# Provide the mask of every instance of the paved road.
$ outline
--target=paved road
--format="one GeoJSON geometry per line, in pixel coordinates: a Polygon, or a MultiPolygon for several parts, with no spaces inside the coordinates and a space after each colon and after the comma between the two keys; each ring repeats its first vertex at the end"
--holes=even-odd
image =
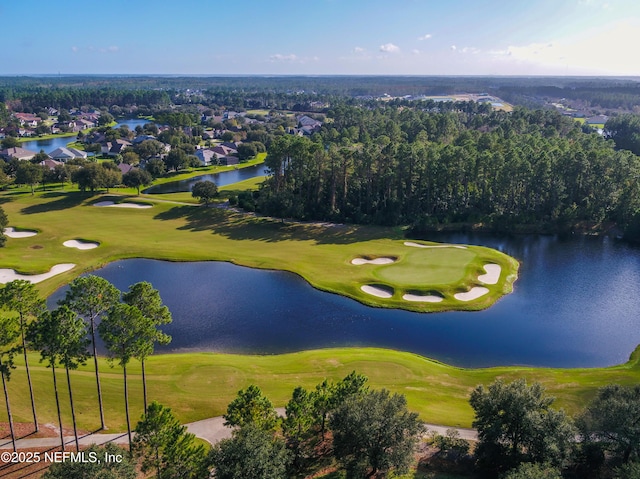
{"type": "MultiPolygon", "coordinates": [[[[205,440],[211,444],[214,444],[225,438],[230,438],[232,429],[224,426],[224,419],[220,416],[185,424],[189,432],[194,434],[198,437],[205,440]]],[[[128,444],[128,438],[126,433],[99,433],[87,435],[80,439],[80,445],[101,444],[109,442],[120,444],[128,444]]],[[[59,437],[48,437],[46,438],[26,438],[17,440],[16,445],[18,449],[53,447],[59,446],[60,442],[59,437]]],[[[474,429],[453,428],[458,431],[460,438],[467,440],[477,440],[477,433],[474,429]]],[[[427,428],[427,433],[434,431],[440,434],[444,435],[450,427],[430,424],[424,424],[427,428]]],[[[0,444],[0,449],[10,449],[13,447],[10,440],[0,444]]],[[[75,442],[73,436],[65,438],[65,443],[71,445],[75,442]]],[[[276,410],[280,415],[284,415],[284,408],[277,408],[276,410]]]]}

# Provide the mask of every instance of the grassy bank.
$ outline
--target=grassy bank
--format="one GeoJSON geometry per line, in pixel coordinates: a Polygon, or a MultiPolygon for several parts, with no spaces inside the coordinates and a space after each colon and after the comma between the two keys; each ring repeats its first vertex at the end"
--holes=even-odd
{"type": "MultiPolygon", "coordinates": [[[[252,267],[285,270],[299,274],[317,288],[348,296],[370,305],[426,311],[453,309],[481,309],[489,306],[509,290],[518,268],[515,260],[495,250],[470,245],[464,257],[447,266],[453,249],[420,249],[404,246],[402,229],[345,225],[303,224],[266,219],[215,208],[172,204],[145,194],[144,202],[153,204],[152,208],[141,210],[93,207],[93,203],[110,197],[72,191],[48,191],[31,195],[25,188],[0,193],[0,201],[13,227],[36,230],[40,233],[32,238],[9,239],[0,253],[0,265],[27,274],[44,273],[58,263],[76,263],[76,268],[39,284],[39,288],[45,296],[80,274],[115,260],[127,258],[150,258],[179,261],[220,260],[252,267]],[[489,288],[490,292],[478,300],[464,303],[453,299],[451,295],[474,286],[485,263],[499,263],[503,269],[500,282],[489,288]],[[436,290],[445,294],[445,300],[437,304],[404,302],[401,295],[409,289],[436,290]],[[396,289],[391,299],[383,300],[362,292],[361,285],[381,283],[396,289]],[[383,266],[354,266],[350,260],[361,256],[397,258],[397,265],[383,266]],[[83,251],[63,247],[63,241],[78,238],[99,242],[101,247],[83,251]],[[443,271],[448,268],[447,281],[420,276],[429,263],[443,271]],[[407,268],[413,269],[412,280],[402,284],[400,278],[407,273],[407,268]],[[391,274],[394,267],[405,268],[400,276],[391,274]],[[417,254],[423,259],[413,263],[417,254]]],[[[143,198],[132,196],[135,201],[143,198]]]]}
{"type": "MultiPolygon", "coordinates": [[[[263,390],[276,406],[284,406],[296,385],[312,388],[325,378],[339,380],[353,370],[368,376],[372,387],[385,388],[405,395],[411,410],[418,412],[423,421],[461,427],[470,427],[474,414],[468,403],[469,394],[476,385],[489,383],[500,377],[509,381],[519,378],[541,382],[550,394],[557,398],[556,407],[562,407],[572,414],[578,413],[601,386],[611,383],[630,385],[640,382],[640,346],[625,365],[607,368],[579,369],[560,369],[507,367],[480,369],[457,368],[413,354],[372,348],[348,348],[308,351],[283,355],[261,356],[206,353],[157,355],[147,359],[147,374],[150,397],[172,408],[182,422],[189,422],[222,414],[239,389],[255,383],[263,390]]],[[[91,430],[99,425],[93,368],[87,366],[71,374],[80,428],[91,430]]],[[[122,375],[119,366],[112,369],[103,358],[100,364],[107,424],[113,430],[125,429],[122,375]]],[[[57,423],[50,370],[37,364],[38,356],[33,353],[30,358],[38,411],[42,422],[57,423]]],[[[24,368],[20,365],[12,374],[9,387],[13,411],[17,421],[29,422],[30,406],[24,368]]],[[[142,413],[142,388],[139,363],[133,360],[129,368],[132,417],[137,419],[142,413]]],[[[69,425],[70,417],[66,388],[61,387],[62,400],[65,423],[69,425]]],[[[64,385],[63,370],[58,384],[64,385]]]]}
{"type": "Polygon", "coordinates": [[[51,134],[39,135],[27,137],[21,137],[17,138],[18,142],[22,143],[26,142],[35,141],[46,140],[60,138],[74,137],[77,136],[77,132],[69,132],[65,133],[61,133],[51,134]]]}

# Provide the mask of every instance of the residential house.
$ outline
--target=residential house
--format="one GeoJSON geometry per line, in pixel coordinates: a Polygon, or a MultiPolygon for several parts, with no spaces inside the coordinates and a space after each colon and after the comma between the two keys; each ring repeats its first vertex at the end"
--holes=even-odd
{"type": "Polygon", "coordinates": [[[233,142],[221,142],[220,146],[227,149],[228,150],[227,154],[233,154],[237,153],[237,150],[239,143],[233,142]]]}
{"type": "Polygon", "coordinates": [[[13,158],[19,160],[30,160],[38,153],[36,152],[18,147],[11,148],[0,150],[0,157],[8,160],[13,158]]]}
{"type": "Polygon", "coordinates": [[[25,126],[33,128],[37,127],[42,120],[37,116],[30,113],[15,113],[14,116],[20,123],[21,126],[25,126]]]}
{"type": "Polygon", "coordinates": [[[218,161],[220,165],[227,165],[227,166],[231,165],[235,165],[239,164],[239,158],[236,156],[226,156],[218,158],[218,161]]]}
{"type": "Polygon", "coordinates": [[[218,154],[224,156],[233,155],[231,154],[237,153],[237,149],[233,148],[230,147],[224,144],[222,144],[212,148],[213,151],[218,154]]]}
{"type": "Polygon", "coordinates": [[[306,115],[303,115],[297,118],[299,127],[298,131],[294,134],[300,134],[301,131],[303,135],[310,135],[320,130],[323,123],[306,115]]]}
{"type": "Polygon", "coordinates": [[[125,148],[132,145],[132,143],[126,140],[118,139],[113,142],[108,142],[102,145],[101,152],[109,156],[116,156],[123,153],[122,152],[125,148]]]}
{"type": "Polygon", "coordinates": [[[203,166],[207,166],[209,165],[218,163],[218,158],[215,153],[212,149],[206,148],[208,149],[200,149],[196,150],[194,154],[200,161],[203,166]]]}
{"type": "Polygon", "coordinates": [[[156,136],[142,134],[136,137],[131,142],[135,145],[142,143],[143,141],[150,140],[156,140],[156,136]]]}
{"type": "Polygon", "coordinates": [[[63,162],[76,158],[81,158],[86,159],[88,155],[86,152],[72,148],[63,147],[59,147],[48,154],[52,159],[63,162]]]}
{"type": "Polygon", "coordinates": [[[79,118],[81,119],[76,120],[75,124],[76,124],[74,131],[86,130],[87,129],[97,126],[97,122],[96,121],[83,118],[79,118]]]}
{"type": "Polygon", "coordinates": [[[129,172],[134,168],[132,165],[124,163],[121,163],[117,165],[119,170],[120,170],[123,175],[129,172]]]}
{"type": "Polygon", "coordinates": [[[56,166],[62,165],[63,163],[62,162],[51,159],[47,159],[39,163],[41,166],[45,166],[46,167],[50,170],[54,170],[56,166]]]}
{"type": "Polygon", "coordinates": [[[604,124],[608,121],[609,117],[605,115],[597,115],[586,119],[586,123],[589,125],[593,125],[604,124]]]}

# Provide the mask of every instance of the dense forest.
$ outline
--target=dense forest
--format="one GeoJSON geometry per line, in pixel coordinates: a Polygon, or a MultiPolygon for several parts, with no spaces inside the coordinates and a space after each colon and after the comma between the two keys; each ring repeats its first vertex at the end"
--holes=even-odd
{"type": "Polygon", "coordinates": [[[343,98],[418,95],[449,95],[457,93],[484,92],[503,98],[511,103],[532,107],[543,106],[546,101],[563,99],[578,100],[588,107],[632,111],[640,104],[640,83],[637,78],[543,77],[444,77],[404,76],[253,76],[236,77],[230,76],[215,77],[193,76],[75,76],[0,77],[0,102],[18,101],[27,109],[89,105],[96,107],[124,106],[135,102],[139,105],[165,104],[169,100],[179,100],[181,93],[189,90],[203,92],[202,98],[210,99],[229,106],[251,108],[270,106],[282,107],[285,103],[290,110],[292,105],[314,101],[329,101],[339,97],[343,98]],[[70,100],[77,101],[72,106],[66,106],[70,100]]]}
{"type": "Polygon", "coordinates": [[[266,161],[271,173],[258,198],[258,208],[266,214],[289,217],[390,225],[411,224],[418,229],[453,223],[481,223],[491,228],[512,230],[526,224],[537,230],[563,230],[584,222],[591,224],[614,222],[627,227],[633,223],[639,207],[640,158],[627,151],[615,149],[615,144],[594,133],[585,133],[577,123],[552,111],[517,109],[512,113],[485,110],[473,103],[462,103],[450,111],[382,107],[367,109],[346,106],[333,108],[321,132],[310,138],[285,136],[277,138],[270,144],[266,161]]]}

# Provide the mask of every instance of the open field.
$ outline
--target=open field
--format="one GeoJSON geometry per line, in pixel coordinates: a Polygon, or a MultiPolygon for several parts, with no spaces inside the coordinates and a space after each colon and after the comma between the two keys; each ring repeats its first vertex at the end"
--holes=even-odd
{"type": "MultiPolygon", "coordinates": [[[[285,270],[299,274],[317,288],[345,295],[370,305],[425,311],[456,309],[484,309],[510,291],[517,272],[517,261],[488,247],[470,246],[464,250],[444,248],[420,249],[403,245],[401,229],[337,225],[292,223],[257,217],[222,209],[169,203],[153,196],[92,195],[75,191],[48,191],[32,195],[25,189],[16,189],[0,194],[0,201],[9,218],[10,226],[39,232],[31,238],[9,239],[0,253],[0,266],[25,274],[47,273],[55,264],[72,263],[77,267],[37,285],[45,296],[76,276],[118,259],[131,258],[149,258],[179,261],[221,260],[252,267],[285,270]],[[500,264],[503,272],[501,281],[489,287],[490,292],[476,301],[461,302],[453,298],[453,294],[466,291],[478,284],[478,276],[484,273],[483,266],[488,263],[500,264]],[[409,302],[401,298],[407,290],[429,291],[435,288],[446,296],[441,303],[409,302]],[[372,265],[354,266],[350,261],[361,256],[389,256],[397,259],[397,265],[382,266],[372,265]],[[361,291],[361,286],[380,283],[396,289],[391,299],[384,300],[361,291]],[[151,204],[148,209],[98,208],[93,205],[113,200],[151,204]],[[101,245],[91,250],[77,250],[62,246],[65,241],[79,238],[101,245]],[[401,274],[392,275],[394,266],[402,268],[401,274]],[[446,268],[453,254],[459,259],[446,268]]],[[[185,175],[177,175],[172,179],[184,179],[185,175]]]]}
{"type": "MultiPolygon", "coordinates": [[[[277,407],[284,406],[296,386],[313,388],[325,378],[339,380],[353,370],[368,376],[370,385],[375,388],[384,388],[406,395],[410,409],[419,413],[422,420],[432,423],[470,428],[474,413],[468,403],[469,393],[479,384],[488,384],[500,377],[508,381],[518,378],[541,382],[550,394],[558,398],[555,407],[562,407],[572,414],[579,412],[600,387],[610,383],[629,385],[640,382],[640,347],[633,353],[630,361],[623,365],[606,368],[580,369],[558,369],[511,367],[467,369],[453,367],[409,353],[371,348],[342,348],[299,352],[290,354],[262,356],[207,353],[156,355],[147,359],[147,378],[150,398],[172,408],[182,422],[190,422],[222,414],[239,389],[256,383],[277,407]]],[[[99,424],[94,374],[91,367],[86,366],[72,373],[74,400],[77,405],[79,428],[93,431],[99,424]]],[[[106,360],[101,358],[100,367],[107,424],[113,432],[125,429],[122,375],[119,367],[110,368],[106,360]]],[[[53,397],[51,370],[37,363],[38,355],[32,352],[30,359],[38,412],[42,422],[56,423],[55,403],[53,397]]],[[[20,364],[10,377],[9,392],[16,421],[28,422],[31,414],[24,368],[20,364]]],[[[139,363],[133,360],[129,366],[131,416],[135,421],[142,413],[142,386],[139,363]]],[[[70,416],[66,387],[60,387],[65,424],[69,424],[70,416]]],[[[2,410],[0,421],[6,420],[2,410]]],[[[61,381],[65,372],[60,369],[61,381]]]]}

